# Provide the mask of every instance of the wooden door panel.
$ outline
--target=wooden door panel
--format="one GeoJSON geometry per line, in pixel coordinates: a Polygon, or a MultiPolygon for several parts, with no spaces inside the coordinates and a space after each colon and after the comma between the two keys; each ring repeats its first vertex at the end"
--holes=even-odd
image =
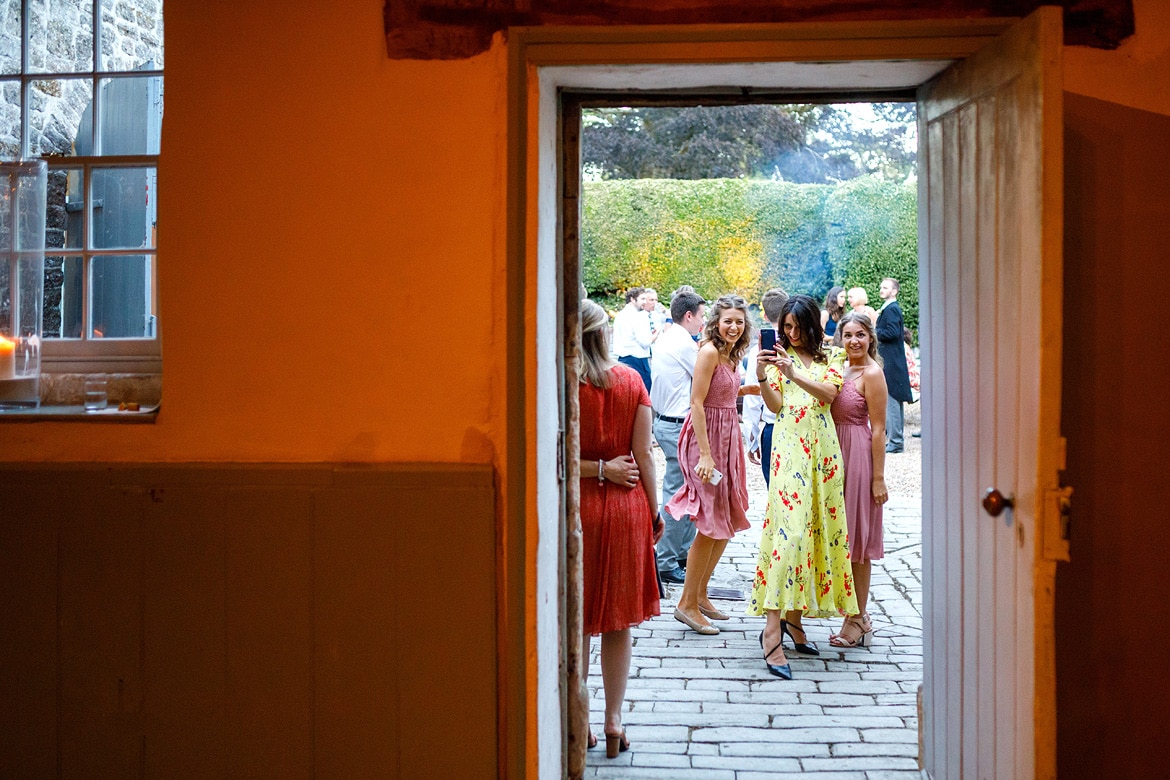
{"type": "Polygon", "coordinates": [[[925,420],[924,555],[928,561],[925,694],[924,761],[934,777],[1027,777],[1052,775],[1053,688],[1045,660],[1051,652],[1051,631],[1036,630],[1051,620],[1052,565],[1038,557],[1044,525],[1044,494],[1057,485],[1060,347],[1060,137],[1059,10],[1047,9],[1032,15],[984,49],[949,69],[919,91],[924,170],[920,172],[923,243],[919,268],[930,297],[923,342],[929,379],[924,397],[925,420]],[[994,519],[982,509],[981,496],[988,486],[1014,498],[1015,507],[994,519]]]}

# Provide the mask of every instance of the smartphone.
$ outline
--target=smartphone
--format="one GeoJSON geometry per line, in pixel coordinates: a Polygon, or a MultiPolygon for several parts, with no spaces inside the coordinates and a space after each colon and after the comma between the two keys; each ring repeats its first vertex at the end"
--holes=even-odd
{"type": "Polygon", "coordinates": [[[777,331],[774,329],[762,329],[760,333],[760,350],[775,350],[777,338],[777,331]]]}

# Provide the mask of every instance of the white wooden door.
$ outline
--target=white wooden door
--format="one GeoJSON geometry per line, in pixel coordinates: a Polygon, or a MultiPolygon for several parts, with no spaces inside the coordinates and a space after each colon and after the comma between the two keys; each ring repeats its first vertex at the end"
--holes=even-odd
{"type": "Polygon", "coordinates": [[[1052,626],[1054,559],[1064,553],[1055,512],[1063,448],[1059,430],[1061,357],[1062,235],[1061,10],[1044,7],[974,54],[919,89],[920,171],[920,286],[925,291],[921,338],[924,354],[924,616],[923,763],[934,778],[1029,778],[1055,775],[1055,697],[1052,626]],[[987,488],[996,488],[1015,503],[995,518],[981,505],[987,488]]]}

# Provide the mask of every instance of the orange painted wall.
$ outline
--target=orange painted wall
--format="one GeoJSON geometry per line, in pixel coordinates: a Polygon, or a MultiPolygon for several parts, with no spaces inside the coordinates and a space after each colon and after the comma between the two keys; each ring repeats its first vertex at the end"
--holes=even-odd
{"type": "MultiPolygon", "coordinates": [[[[506,49],[498,40],[489,53],[464,62],[405,62],[386,59],[381,20],[383,0],[299,0],[259,4],[212,0],[168,5],[166,28],[167,103],[160,174],[160,290],[164,359],[163,409],[156,425],[0,424],[0,461],[492,461],[504,450],[503,411],[504,314],[504,289],[506,49]]],[[[1147,666],[1109,656],[1109,641],[1132,642],[1148,650],[1159,633],[1160,587],[1134,602],[1110,588],[1109,572],[1132,567],[1131,549],[1100,544],[1111,522],[1110,491],[1150,489],[1143,481],[1094,486],[1089,439],[1070,433],[1070,459],[1082,479],[1079,497],[1096,490],[1098,505],[1077,511],[1099,525],[1097,547],[1084,530],[1075,531],[1071,572],[1090,599],[1108,591],[1115,599],[1100,613],[1091,601],[1060,602],[1060,641],[1070,646],[1097,632],[1093,689],[1105,697],[1113,677],[1141,680],[1147,666]],[[1115,614],[1139,606],[1136,618],[1115,614]]],[[[1143,111],[1170,116],[1170,6],[1160,0],[1134,0],[1138,34],[1115,52],[1066,48],[1066,88],[1069,92],[1143,111]]],[[[1112,419],[1112,406],[1094,406],[1077,381],[1087,375],[1106,398],[1113,367],[1068,377],[1069,407],[1090,410],[1101,431],[1112,419]]],[[[1061,655],[1060,677],[1084,675],[1084,658],[1061,655]]],[[[1136,338],[1145,321],[1136,305],[1123,331],[1136,338]]],[[[1061,746],[1082,738],[1061,714],[1061,746]]],[[[1087,705],[1082,725],[1090,728],[1095,716],[1087,705]]],[[[1170,434],[1164,425],[1153,433],[1163,443],[1170,434]]],[[[1114,344],[1102,334],[1099,348],[1114,344]]]]}
{"type": "Polygon", "coordinates": [[[466,62],[400,62],[386,59],[380,1],[253,3],[215,1],[166,7],[166,104],[160,177],[160,291],[164,361],[163,407],[157,425],[0,424],[0,460],[27,461],[491,461],[502,445],[502,381],[505,64],[503,47],[466,62]]]}

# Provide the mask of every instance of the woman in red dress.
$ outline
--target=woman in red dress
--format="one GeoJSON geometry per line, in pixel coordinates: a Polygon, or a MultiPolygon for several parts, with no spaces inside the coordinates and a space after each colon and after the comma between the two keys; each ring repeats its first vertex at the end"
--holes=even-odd
{"type": "Polygon", "coordinates": [[[611,360],[606,340],[607,313],[591,300],[581,302],[582,347],[580,392],[580,510],[583,540],[583,578],[584,674],[587,680],[591,636],[600,634],[607,756],[612,758],[629,748],[621,718],[632,653],[630,628],[660,613],[654,548],[664,529],[658,512],[655,469],[652,454],[652,420],[649,396],[638,372],[611,360]]]}

